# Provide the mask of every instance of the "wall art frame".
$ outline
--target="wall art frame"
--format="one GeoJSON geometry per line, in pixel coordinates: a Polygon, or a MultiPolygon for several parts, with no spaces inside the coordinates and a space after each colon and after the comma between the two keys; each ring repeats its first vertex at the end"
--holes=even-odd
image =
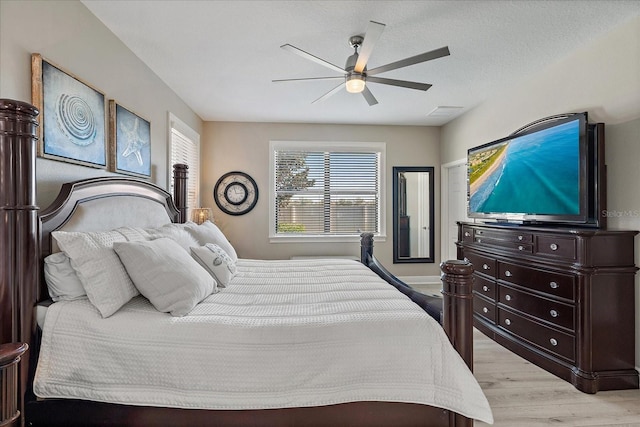
{"type": "Polygon", "coordinates": [[[109,100],[109,171],[116,172],[143,178],[151,178],[151,125],[149,121],[113,100],[109,100]]]}
{"type": "Polygon", "coordinates": [[[32,80],[32,104],[40,110],[38,133],[38,156],[69,163],[105,169],[107,165],[106,97],[102,92],[60,67],[45,59],[39,53],[34,53],[31,58],[32,80]]]}

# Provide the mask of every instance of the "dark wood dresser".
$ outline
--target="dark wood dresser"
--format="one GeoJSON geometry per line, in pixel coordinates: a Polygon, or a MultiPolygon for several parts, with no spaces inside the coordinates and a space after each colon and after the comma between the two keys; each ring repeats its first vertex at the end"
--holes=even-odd
{"type": "Polygon", "coordinates": [[[638,232],[569,228],[556,228],[458,223],[458,259],[468,259],[474,266],[474,326],[498,343],[535,364],[569,382],[582,392],[593,393],[602,390],[639,388],[639,376],[634,367],[635,327],[634,277],[637,269],[634,263],[634,237],[638,232]]]}

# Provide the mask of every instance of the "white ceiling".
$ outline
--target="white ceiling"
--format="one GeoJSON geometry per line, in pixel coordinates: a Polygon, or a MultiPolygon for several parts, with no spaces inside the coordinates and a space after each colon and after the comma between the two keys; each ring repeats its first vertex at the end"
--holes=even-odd
{"type": "Polygon", "coordinates": [[[219,121],[423,125],[441,125],[471,109],[498,91],[505,90],[586,45],[592,40],[640,14],[640,1],[598,1],[592,0],[538,1],[204,1],[143,0],[139,1],[83,0],[84,4],[152,70],[205,121],[219,121]],[[350,94],[343,90],[323,101],[312,105],[313,101],[336,86],[336,81],[272,83],[273,79],[312,77],[338,75],[329,69],[279,48],[288,43],[342,67],[353,51],[347,42],[350,36],[364,33],[370,19],[387,25],[368,62],[369,69],[445,46],[449,47],[452,55],[379,75],[383,77],[429,83],[434,85],[426,92],[371,83],[367,85],[380,103],[370,108],[361,94],[350,94]],[[462,107],[451,116],[438,118],[427,115],[438,106],[462,107]]]}

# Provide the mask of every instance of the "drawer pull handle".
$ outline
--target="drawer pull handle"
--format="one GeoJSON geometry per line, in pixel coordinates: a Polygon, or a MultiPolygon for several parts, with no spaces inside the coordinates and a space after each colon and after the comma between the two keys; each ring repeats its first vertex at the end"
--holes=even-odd
{"type": "Polygon", "coordinates": [[[550,248],[552,251],[556,251],[558,249],[558,245],[554,243],[552,243],[551,245],[550,243],[550,248]]]}
{"type": "Polygon", "coordinates": [[[488,292],[489,290],[488,286],[484,285],[486,286],[483,286],[482,290],[485,292],[488,292]]]}
{"type": "Polygon", "coordinates": [[[524,246],[520,245],[518,246],[518,250],[523,251],[524,250],[524,246]]]}
{"type": "Polygon", "coordinates": [[[520,235],[516,238],[520,241],[524,240],[523,239],[523,236],[521,235],[520,235]]]}
{"type": "Polygon", "coordinates": [[[482,241],[482,239],[478,238],[476,240],[477,243],[481,243],[482,241]]]}
{"type": "Polygon", "coordinates": [[[558,341],[554,338],[551,338],[550,341],[551,345],[556,346],[558,345],[558,341]]]}
{"type": "Polygon", "coordinates": [[[505,294],[505,299],[506,301],[510,301],[512,298],[508,293],[506,296],[505,294]]]}
{"type": "Polygon", "coordinates": [[[560,286],[556,283],[558,282],[553,281],[551,282],[549,283],[551,284],[549,284],[552,289],[556,289],[560,286]]]}
{"type": "Polygon", "coordinates": [[[505,276],[507,277],[511,277],[512,275],[512,273],[508,270],[505,271],[505,276]]]}
{"type": "Polygon", "coordinates": [[[482,309],[484,313],[488,313],[488,311],[489,311],[487,307],[483,307],[483,309],[482,309]]]}
{"type": "Polygon", "coordinates": [[[470,237],[471,234],[469,232],[465,232],[464,235],[466,237],[470,237]]]}
{"type": "Polygon", "coordinates": [[[550,315],[555,318],[559,316],[559,313],[557,311],[552,309],[551,311],[550,309],[550,315]]]}
{"type": "Polygon", "coordinates": [[[510,319],[505,319],[505,323],[508,327],[511,323],[510,319]]]}
{"type": "Polygon", "coordinates": [[[483,264],[482,268],[485,270],[490,270],[490,268],[486,263],[484,264],[483,264]]]}

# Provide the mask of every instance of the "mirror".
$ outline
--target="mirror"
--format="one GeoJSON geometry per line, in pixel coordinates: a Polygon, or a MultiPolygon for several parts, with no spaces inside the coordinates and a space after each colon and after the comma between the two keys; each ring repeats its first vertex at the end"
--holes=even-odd
{"type": "Polygon", "coordinates": [[[433,229],[434,219],[434,167],[393,167],[393,253],[394,263],[433,263],[434,237],[433,229]]]}

